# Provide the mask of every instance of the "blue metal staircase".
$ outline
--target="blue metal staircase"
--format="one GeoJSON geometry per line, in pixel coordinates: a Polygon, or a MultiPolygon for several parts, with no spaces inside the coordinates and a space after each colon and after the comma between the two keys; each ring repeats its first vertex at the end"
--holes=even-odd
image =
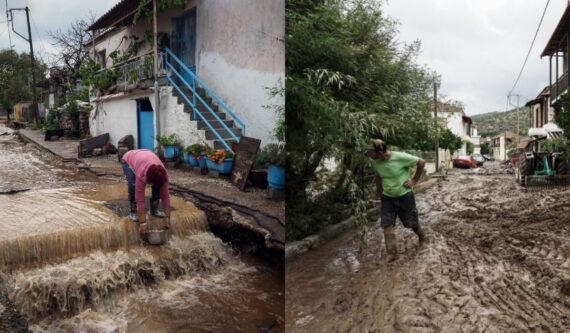
{"type": "Polygon", "coordinates": [[[167,74],[167,81],[173,88],[173,94],[178,98],[178,102],[184,104],[184,111],[191,114],[191,119],[197,122],[198,129],[205,130],[205,139],[213,143],[213,149],[225,149],[233,152],[232,145],[233,142],[239,142],[240,137],[245,134],[245,125],[213,91],[189,68],[178,58],[175,55],[170,49],[166,48],[164,54],[164,64],[167,74]]]}

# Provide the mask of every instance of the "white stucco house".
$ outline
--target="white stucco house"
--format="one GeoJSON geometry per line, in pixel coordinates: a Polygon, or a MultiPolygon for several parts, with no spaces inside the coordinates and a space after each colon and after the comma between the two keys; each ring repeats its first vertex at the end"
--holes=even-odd
{"type": "Polygon", "coordinates": [[[465,114],[463,107],[447,103],[440,103],[438,107],[438,118],[442,119],[445,123],[445,126],[455,135],[461,138],[463,142],[462,148],[455,152],[455,156],[467,155],[467,146],[466,142],[470,142],[474,144],[474,153],[480,152],[480,136],[477,135],[477,131],[473,125],[472,119],[465,114]]]}
{"type": "MultiPolygon", "coordinates": [[[[95,36],[88,46],[92,57],[103,69],[102,73],[114,73],[114,81],[102,88],[92,90],[91,102],[93,107],[90,116],[90,131],[93,136],[108,133],[113,144],[127,134],[134,135],[136,147],[153,149],[156,145],[155,135],[177,134],[185,145],[204,142],[218,149],[228,148],[243,135],[260,139],[263,145],[274,141],[274,131],[277,119],[276,108],[284,105],[284,95],[271,92],[283,88],[285,76],[284,30],[285,26],[284,0],[188,0],[185,5],[156,11],[156,30],[152,15],[140,17],[135,21],[140,0],[121,0],[93,23],[89,29],[95,36]],[[112,55],[117,53],[124,56],[120,63],[113,63],[112,55]],[[157,55],[157,76],[155,81],[153,66],[157,55]],[[157,49],[154,53],[155,39],[157,49]]],[[[154,14],[152,0],[145,5],[149,13],[154,14]]]]}

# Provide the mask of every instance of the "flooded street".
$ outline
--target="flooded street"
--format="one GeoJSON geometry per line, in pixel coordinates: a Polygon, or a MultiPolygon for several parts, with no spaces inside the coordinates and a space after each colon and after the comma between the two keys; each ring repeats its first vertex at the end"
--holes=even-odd
{"type": "Polygon", "coordinates": [[[286,328],[293,332],[567,332],[570,322],[570,189],[528,190],[517,185],[513,176],[496,164],[489,164],[483,168],[471,170],[451,170],[446,180],[417,196],[420,219],[430,238],[430,245],[419,249],[417,238],[411,231],[404,229],[398,220],[397,232],[399,259],[392,263],[386,261],[382,230],[375,224],[371,229],[367,248],[360,254],[352,233],[348,232],[320,247],[286,264],[286,328]]]}
{"type": "MultiPolygon", "coordinates": [[[[166,246],[155,247],[142,244],[137,235],[137,227],[129,220],[126,182],[117,178],[98,178],[88,173],[67,168],[49,154],[23,143],[13,134],[0,135],[0,205],[0,242],[1,290],[24,317],[33,332],[257,332],[284,332],[284,282],[283,271],[257,258],[240,254],[208,231],[206,215],[190,202],[171,195],[173,234],[166,246]]],[[[161,223],[160,219],[150,219],[151,228],[161,223]]]]}

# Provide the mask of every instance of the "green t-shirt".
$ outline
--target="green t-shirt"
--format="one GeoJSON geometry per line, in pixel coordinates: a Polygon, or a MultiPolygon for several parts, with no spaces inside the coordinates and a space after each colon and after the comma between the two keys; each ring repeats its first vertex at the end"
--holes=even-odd
{"type": "Polygon", "coordinates": [[[381,177],[382,181],[383,195],[395,198],[401,197],[407,193],[411,192],[413,190],[402,185],[410,176],[410,170],[418,163],[419,158],[409,154],[402,152],[393,151],[389,160],[379,160],[381,159],[372,160],[372,166],[376,173],[381,177]]]}

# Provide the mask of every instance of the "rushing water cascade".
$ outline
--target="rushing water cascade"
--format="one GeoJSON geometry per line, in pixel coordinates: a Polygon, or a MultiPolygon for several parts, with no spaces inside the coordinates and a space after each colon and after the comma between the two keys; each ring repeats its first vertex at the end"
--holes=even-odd
{"type": "MultiPolygon", "coordinates": [[[[280,270],[249,256],[239,256],[228,246],[209,232],[205,213],[180,197],[172,196],[171,238],[164,246],[149,246],[140,240],[137,226],[128,219],[129,207],[126,184],[123,179],[95,177],[91,174],[67,168],[51,156],[19,141],[14,136],[0,134],[0,193],[0,228],[0,305],[0,331],[6,322],[10,328],[29,326],[32,332],[158,332],[190,331],[195,332],[217,332],[231,330],[247,332],[278,327],[283,330],[284,294],[284,279],[280,270]]],[[[163,220],[149,217],[150,229],[162,227],[163,220]]]]}

